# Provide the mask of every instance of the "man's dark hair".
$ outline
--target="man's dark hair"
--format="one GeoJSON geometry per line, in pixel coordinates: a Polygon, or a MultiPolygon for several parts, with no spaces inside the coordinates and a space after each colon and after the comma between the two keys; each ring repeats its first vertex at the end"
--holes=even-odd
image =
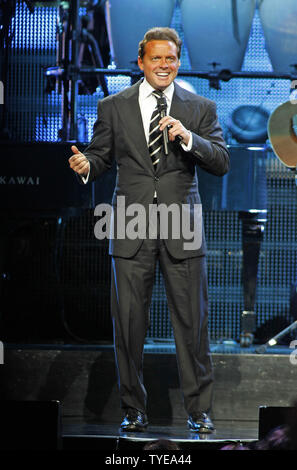
{"type": "Polygon", "coordinates": [[[178,58],[180,59],[181,52],[182,42],[178,34],[174,29],[166,27],[154,27],[146,32],[142,41],[140,41],[138,51],[138,55],[142,60],[145,53],[145,47],[147,43],[153,40],[164,40],[173,42],[176,45],[177,49],[178,58]]]}

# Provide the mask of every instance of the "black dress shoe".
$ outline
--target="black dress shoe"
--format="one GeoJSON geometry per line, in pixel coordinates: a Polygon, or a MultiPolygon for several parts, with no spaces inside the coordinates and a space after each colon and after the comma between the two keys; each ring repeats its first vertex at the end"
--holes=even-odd
{"type": "Polygon", "coordinates": [[[199,412],[188,417],[188,425],[190,430],[194,432],[205,433],[212,433],[215,429],[213,424],[207,413],[201,412],[199,412]]]}
{"type": "Polygon", "coordinates": [[[146,415],[136,409],[130,408],[127,411],[123,421],[122,422],[120,427],[122,431],[129,432],[135,432],[144,431],[148,424],[146,415]]]}

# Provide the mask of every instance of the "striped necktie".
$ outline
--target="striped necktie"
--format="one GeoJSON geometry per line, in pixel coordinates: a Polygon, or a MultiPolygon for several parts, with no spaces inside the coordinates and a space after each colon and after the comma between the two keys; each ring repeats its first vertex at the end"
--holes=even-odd
{"type": "Polygon", "coordinates": [[[159,106],[160,102],[164,100],[165,96],[160,90],[155,90],[151,93],[157,98],[157,104],[156,108],[153,112],[151,117],[149,131],[149,141],[148,143],[149,151],[155,170],[156,170],[158,164],[163,152],[163,144],[162,133],[159,129],[159,121],[161,118],[159,106]]]}

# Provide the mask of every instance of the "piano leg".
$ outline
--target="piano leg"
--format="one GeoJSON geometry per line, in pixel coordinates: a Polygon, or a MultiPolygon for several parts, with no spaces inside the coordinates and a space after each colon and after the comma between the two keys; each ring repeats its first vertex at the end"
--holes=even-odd
{"type": "Polygon", "coordinates": [[[266,221],[267,210],[258,210],[256,211],[247,212],[243,211],[239,212],[239,216],[242,221],[242,241],[243,255],[242,278],[244,301],[244,309],[241,316],[241,326],[240,345],[243,347],[249,347],[253,342],[254,337],[253,333],[256,325],[255,303],[258,269],[259,258],[261,243],[263,239],[264,229],[264,224],[266,221]]]}

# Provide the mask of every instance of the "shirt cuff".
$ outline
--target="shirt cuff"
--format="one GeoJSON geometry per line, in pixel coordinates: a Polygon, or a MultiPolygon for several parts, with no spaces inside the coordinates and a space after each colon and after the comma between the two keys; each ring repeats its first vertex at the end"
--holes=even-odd
{"type": "Polygon", "coordinates": [[[188,152],[191,151],[192,147],[193,141],[192,133],[190,131],[190,137],[189,141],[187,145],[181,142],[181,147],[182,145],[183,150],[188,152]]]}
{"type": "Polygon", "coordinates": [[[90,171],[89,171],[87,175],[88,176],[81,176],[81,180],[82,180],[84,184],[87,184],[89,179],[90,171]]]}

